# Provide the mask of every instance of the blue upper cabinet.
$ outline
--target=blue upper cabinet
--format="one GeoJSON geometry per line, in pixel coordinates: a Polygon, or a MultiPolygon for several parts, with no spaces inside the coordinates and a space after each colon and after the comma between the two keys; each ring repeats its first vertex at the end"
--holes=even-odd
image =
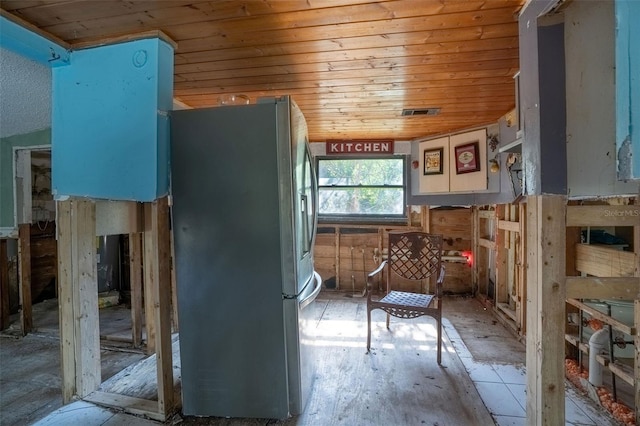
{"type": "Polygon", "coordinates": [[[622,180],[633,179],[640,179],[640,2],[628,0],[615,0],[616,26],[616,137],[618,168],[618,178],[622,180]]]}
{"type": "Polygon", "coordinates": [[[173,46],[161,39],[153,38],[72,51],[69,66],[53,68],[52,97],[52,183],[54,196],[58,199],[71,196],[116,200],[151,201],[168,194],[168,161],[169,133],[168,112],[172,109],[173,87],[173,46]]]}

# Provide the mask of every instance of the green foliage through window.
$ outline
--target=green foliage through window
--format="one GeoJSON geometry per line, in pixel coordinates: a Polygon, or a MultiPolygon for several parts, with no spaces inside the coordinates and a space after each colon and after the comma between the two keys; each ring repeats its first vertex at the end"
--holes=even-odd
{"type": "Polygon", "coordinates": [[[330,158],[318,160],[319,213],[320,217],[339,216],[344,217],[348,216],[380,218],[385,217],[396,218],[405,216],[405,172],[404,168],[405,160],[400,156],[390,158],[344,158],[336,159],[330,158]]]}

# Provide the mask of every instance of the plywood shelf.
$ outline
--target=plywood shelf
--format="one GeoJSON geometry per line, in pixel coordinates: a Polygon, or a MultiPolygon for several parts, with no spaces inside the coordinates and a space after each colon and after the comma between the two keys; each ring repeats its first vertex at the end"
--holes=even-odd
{"type": "Polygon", "coordinates": [[[618,377],[625,381],[628,385],[634,386],[633,371],[633,366],[629,366],[617,361],[611,364],[609,357],[604,355],[596,355],[596,360],[602,365],[606,367],[613,373],[618,377]]]}
{"type": "Polygon", "coordinates": [[[634,275],[635,265],[635,253],[628,251],[623,251],[607,247],[606,245],[585,244],[581,243],[575,245],[576,267],[577,270],[592,276],[601,277],[630,277],[634,275]]]}
{"type": "Polygon", "coordinates": [[[586,354],[590,353],[589,352],[589,347],[587,343],[579,341],[579,336],[575,334],[565,334],[565,340],[574,346],[575,346],[582,352],[586,354]]]}

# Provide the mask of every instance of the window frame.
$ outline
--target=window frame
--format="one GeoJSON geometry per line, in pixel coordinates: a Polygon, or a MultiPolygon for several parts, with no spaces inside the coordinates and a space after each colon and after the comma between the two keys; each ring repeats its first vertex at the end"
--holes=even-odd
{"type": "Polygon", "coordinates": [[[410,186],[409,156],[405,154],[390,154],[386,155],[351,155],[347,156],[325,155],[320,155],[315,157],[316,174],[318,193],[318,199],[322,188],[331,188],[331,185],[320,185],[320,162],[323,160],[337,160],[346,161],[369,160],[389,160],[391,159],[402,160],[403,175],[403,184],[390,186],[388,185],[344,185],[345,187],[362,188],[382,188],[386,187],[393,188],[401,188],[403,192],[403,210],[402,214],[392,215],[350,214],[323,214],[318,203],[318,223],[327,224],[338,224],[342,223],[361,224],[407,224],[409,219],[407,210],[410,186]]]}

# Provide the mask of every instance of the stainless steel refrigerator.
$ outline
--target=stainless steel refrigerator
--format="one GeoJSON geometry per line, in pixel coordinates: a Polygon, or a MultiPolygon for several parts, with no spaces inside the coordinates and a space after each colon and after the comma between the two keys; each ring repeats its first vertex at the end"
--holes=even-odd
{"type": "Polygon", "coordinates": [[[313,332],[317,317],[314,300],[320,291],[322,278],[313,270],[313,246],[316,227],[316,182],[307,139],[307,126],[301,111],[289,97],[263,100],[258,104],[175,111],[171,114],[171,185],[180,339],[183,410],[184,415],[269,418],[283,418],[301,413],[311,390],[314,375],[313,332]]]}

